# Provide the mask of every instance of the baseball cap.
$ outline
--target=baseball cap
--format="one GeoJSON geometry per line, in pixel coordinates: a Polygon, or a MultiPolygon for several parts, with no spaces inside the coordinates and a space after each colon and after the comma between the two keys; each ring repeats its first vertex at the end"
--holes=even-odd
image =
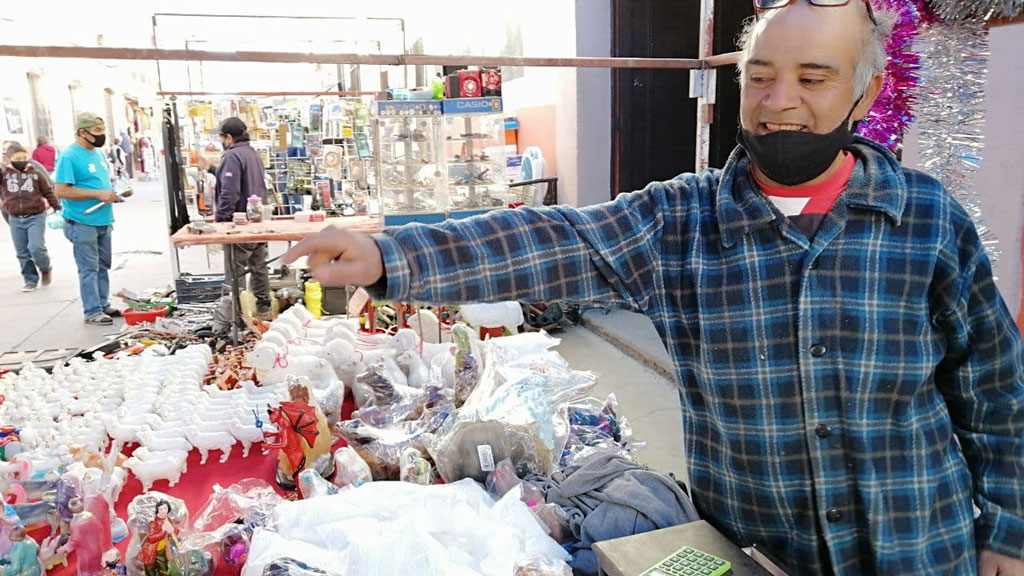
{"type": "Polygon", "coordinates": [[[99,125],[104,125],[105,123],[101,117],[91,112],[85,112],[77,115],[76,126],[76,130],[89,129],[99,125]]]}
{"type": "Polygon", "coordinates": [[[247,128],[246,124],[243,121],[236,117],[230,117],[223,121],[220,127],[220,134],[238,137],[242,135],[246,132],[247,128]]]}

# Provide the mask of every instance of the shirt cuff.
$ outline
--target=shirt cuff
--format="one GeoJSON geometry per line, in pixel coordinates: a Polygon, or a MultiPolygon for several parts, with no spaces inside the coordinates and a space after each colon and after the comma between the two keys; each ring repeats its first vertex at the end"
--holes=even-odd
{"type": "Polygon", "coordinates": [[[975,521],[976,542],[978,550],[987,550],[1013,558],[1024,560],[1024,549],[1020,546],[1024,539],[1024,519],[1005,512],[999,506],[988,505],[996,510],[983,512],[975,521]]]}
{"type": "Polygon", "coordinates": [[[393,300],[407,300],[410,291],[411,277],[411,270],[403,250],[397,241],[387,233],[378,233],[371,236],[380,250],[384,269],[384,280],[366,289],[374,299],[393,300]]]}

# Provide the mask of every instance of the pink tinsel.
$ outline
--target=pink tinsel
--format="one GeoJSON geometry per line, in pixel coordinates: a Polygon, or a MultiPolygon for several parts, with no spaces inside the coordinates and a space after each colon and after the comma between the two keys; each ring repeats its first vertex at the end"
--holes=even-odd
{"type": "Polygon", "coordinates": [[[903,137],[913,118],[911,107],[913,103],[912,90],[918,81],[919,55],[912,51],[912,42],[918,31],[918,25],[921,15],[913,0],[871,0],[873,8],[889,10],[898,16],[891,37],[886,46],[887,60],[883,87],[871,110],[859,126],[858,133],[878,142],[895,151],[901,146],[903,137]]]}

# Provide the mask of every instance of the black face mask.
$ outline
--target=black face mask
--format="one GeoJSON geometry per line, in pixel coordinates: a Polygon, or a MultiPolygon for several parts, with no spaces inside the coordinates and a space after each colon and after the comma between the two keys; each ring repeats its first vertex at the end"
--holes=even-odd
{"type": "Polygon", "coordinates": [[[22,172],[27,168],[28,162],[26,161],[11,161],[11,165],[17,170],[22,172]]]}
{"type": "MultiPolygon", "coordinates": [[[[840,151],[851,143],[859,121],[850,124],[853,107],[850,112],[837,128],[826,134],[822,134],[800,131],[781,130],[761,135],[757,135],[741,127],[736,140],[746,151],[754,164],[768,178],[785,186],[793,186],[811,181],[821,175],[832,165],[840,151]]],[[[854,107],[860,102],[859,97],[854,107]]]]}
{"type": "Polygon", "coordinates": [[[86,139],[93,147],[98,148],[102,148],[106,141],[106,134],[95,135],[85,131],[86,139]]]}

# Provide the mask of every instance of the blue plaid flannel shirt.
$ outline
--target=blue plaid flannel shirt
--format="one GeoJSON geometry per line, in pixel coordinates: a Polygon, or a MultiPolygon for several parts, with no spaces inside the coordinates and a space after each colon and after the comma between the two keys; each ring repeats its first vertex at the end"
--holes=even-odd
{"type": "Polygon", "coordinates": [[[887,150],[859,137],[850,149],[859,161],[847,187],[810,242],[769,202],[750,177],[748,157],[737,148],[724,169],[682,175],[598,206],[504,210],[467,220],[387,229],[375,237],[385,262],[387,299],[437,302],[574,300],[628,305],[650,316],[672,357],[677,374],[693,499],[701,515],[739,545],[762,544],[798,573],[977,574],[976,547],[1024,559],[1024,369],[1021,338],[993,281],[991,267],[969,215],[932,177],[903,168],[887,150]]]}

